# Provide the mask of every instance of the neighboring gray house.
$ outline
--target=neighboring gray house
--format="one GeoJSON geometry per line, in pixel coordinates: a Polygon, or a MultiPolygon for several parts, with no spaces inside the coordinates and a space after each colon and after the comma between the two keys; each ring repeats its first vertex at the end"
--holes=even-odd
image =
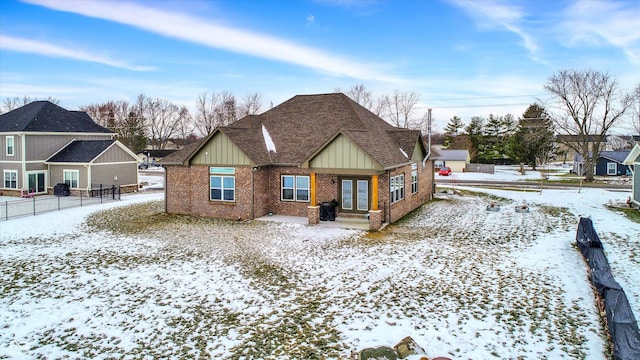
{"type": "Polygon", "coordinates": [[[100,187],[120,186],[124,192],[137,189],[138,179],[137,167],[138,157],[125,146],[115,139],[116,134],[94,122],[86,113],[78,111],[69,111],[48,101],[36,101],[1,115],[0,116],[0,174],[3,178],[0,187],[0,195],[20,196],[26,194],[32,195],[52,193],[56,183],[67,183],[72,192],[87,191],[100,187]]]}
{"type": "Polygon", "coordinates": [[[633,176],[632,181],[632,196],[631,200],[635,205],[636,207],[640,207],[640,144],[636,143],[628,155],[623,162],[623,164],[627,165],[631,171],[633,176]]]}

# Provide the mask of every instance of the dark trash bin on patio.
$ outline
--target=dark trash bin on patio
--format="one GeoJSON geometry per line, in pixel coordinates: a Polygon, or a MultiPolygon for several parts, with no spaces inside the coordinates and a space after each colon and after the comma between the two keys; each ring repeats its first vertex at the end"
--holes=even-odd
{"type": "Polygon", "coordinates": [[[58,184],[54,186],[54,195],[59,196],[69,196],[70,194],[69,185],[65,183],[58,183],[58,184]]]}
{"type": "Polygon", "coordinates": [[[334,200],[330,202],[324,202],[320,204],[320,220],[323,221],[335,221],[336,213],[336,208],[338,204],[336,200],[334,200]]]}

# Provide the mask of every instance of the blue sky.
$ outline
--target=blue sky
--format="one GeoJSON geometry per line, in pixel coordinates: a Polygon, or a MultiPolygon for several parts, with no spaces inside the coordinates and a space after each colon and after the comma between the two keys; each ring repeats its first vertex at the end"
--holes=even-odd
{"type": "Polygon", "coordinates": [[[421,100],[416,111],[423,113],[431,106],[436,130],[441,130],[451,116],[459,115],[466,124],[470,117],[508,114],[521,115],[530,103],[547,97],[542,87],[552,74],[562,69],[598,70],[615,76],[626,91],[640,83],[640,0],[581,1],[409,0],[208,1],[200,0],[173,1],[1,0],[0,5],[0,98],[22,96],[58,98],[62,106],[71,109],[92,103],[119,100],[134,102],[138,94],[166,99],[192,108],[198,95],[206,92],[229,91],[239,98],[250,93],[262,93],[263,111],[297,94],[325,93],[362,84],[377,97],[397,90],[418,92],[421,100]]]}

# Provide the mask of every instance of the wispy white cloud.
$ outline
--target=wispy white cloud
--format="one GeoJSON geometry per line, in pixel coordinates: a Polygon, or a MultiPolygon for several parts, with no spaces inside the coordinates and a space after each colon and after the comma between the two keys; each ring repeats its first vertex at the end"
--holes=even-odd
{"type": "Polygon", "coordinates": [[[477,25],[482,28],[491,29],[497,28],[511,32],[517,35],[521,38],[523,47],[527,49],[532,59],[538,62],[542,62],[538,55],[540,48],[538,44],[531,34],[530,34],[521,26],[525,18],[525,13],[518,7],[512,4],[508,4],[499,0],[485,0],[481,1],[473,0],[449,0],[450,3],[465,10],[469,16],[473,18],[477,25]]]}
{"type": "Polygon", "coordinates": [[[154,67],[138,66],[132,65],[118,60],[86,51],[75,49],[66,48],[61,46],[45,42],[21,38],[0,34],[0,49],[26,53],[36,54],[44,56],[68,58],[82,61],[98,63],[113,67],[136,71],[153,71],[154,67]]]}
{"type": "Polygon", "coordinates": [[[131,2],[117,1],[88,0],[84,1],[50,0],[25,0],[26,2],[43,6],[48,8],[116,22],[168,37],[224,50],[282,62],[290,63],[324,72],[366,80],[377,80],[393,82],[398,81],[383,70],[384,65],[360,62],[340,55],[297,44],[280,38],[222,25],[188,14],[166,11],[131,2]]]}
{"type": "Polygon", "coordinates": [[[313,15],[308,15],[306,18],[306,22],[308,26],[316,24],[315,23],[315,16],[313,15]]]}
{"type": "Polygon", "coordinates": [[[608,1],[579,0],[565,10],[565,19],[562,24],[563,36],[567,38],[571,45],[582,45],[587,44],[597,46],[603,43],[619,47],[633,63],[640,65],[640,7],[637,1],[620,2],[608,1]]]}

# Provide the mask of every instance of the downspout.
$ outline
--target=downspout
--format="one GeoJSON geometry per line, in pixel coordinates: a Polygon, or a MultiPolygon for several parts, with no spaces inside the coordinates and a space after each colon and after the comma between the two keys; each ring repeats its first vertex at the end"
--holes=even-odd
{"type": "MultiPolygon", "coordinates": [[[[28,182],[26,174],[27,169],[26,168],[27,157],[26,156],[26,136],[24,133],[20,133],[19,135],[21,139],[21,164],[22,170],[20,175],[22,181],[22,185],[21,189],[28,189],[28,182]]],[[[14,141],[14,149],[15,147],[15,139],[14,141]]]]}
{"type": "Polygon", "coordinates": [[[251,170],[251,197],[250,216],[250,220],[253,220],[255,217],[255,213],[254,209],[255,203],[255,191],[254,174],[256,170],[257,172],[257,167],[252,166],[250,172],[251,170]]]}
{"type": "MultiPolygon", "coordinates": [[[[390,198],[389,196],[388,209],[388,223],[391,224],[391,218],[392,220],[391,213],[391,196],[390,198]]],[[[390,175],[390,170],[387,170],[387,179],[389,186],[387,190],[387,194],[390,196],[390,186],[391,182],[390,175]]]]}
{"type": "MultiPolygon", "coordinates": [[[[429,159],[431,151],[431,143],[432,121],[432,109],[428,107],[427,118],[427,122],[428,128],[427,126],[428,138],[428,146],[427,153],[422,162],[423,170],[424,168],[427,160],[429,159]]],[[[430,200],[432,199],[435,192],[435,183],[433,174],[433,170],[431,173],[431,186],[429,198],[430,200]]]]}
{"type": "Polygon", "coordinates": [[[428,146],[427,153],[422,163],[423,167],[424,167],[430,155],[431,151],[431,129],[432,123],[431,114],[432,110],[433,109],[429,108],[427,114],[427,121],[428,129],[427,127],[428,137],[428,146]]]}

